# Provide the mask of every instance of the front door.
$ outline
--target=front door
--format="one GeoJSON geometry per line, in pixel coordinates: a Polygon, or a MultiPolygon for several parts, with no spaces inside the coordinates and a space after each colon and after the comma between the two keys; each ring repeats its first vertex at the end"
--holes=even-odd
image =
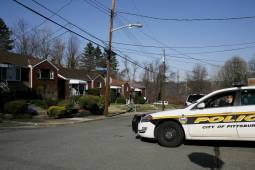
{"type": "Polygon", "coordinates": [[[228,92],[222,92],[209,97],[199,103],[194,107],[191,109],[188,118],[189,122],[188,126],[189,132],[192,137],[237,137],[236,125],[235,120],[236,116],[235,111],[236,99],[235,101],[236,95],[236,91],[232,91],[228,92]],[[205,103],[204,108],[200,109],[197,106],[201,103],[205,103]]]}

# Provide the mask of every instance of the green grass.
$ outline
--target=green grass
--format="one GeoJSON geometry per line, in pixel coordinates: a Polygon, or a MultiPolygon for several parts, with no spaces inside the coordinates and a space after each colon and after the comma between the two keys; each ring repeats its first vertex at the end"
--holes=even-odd
{"type": "MultiPolygon", "coordinates": [[[[142,112],[159,111],[162,109],[162,105],[156,105],[158,106],[151,104],[136,104],[134,110],[132,111],[142,112]]],[[[128,111],[128,107],[126,105],[122,104],[111,104],[109,108],[109,113],[123,113],[128,111]]],[[[179,106],[171,104],[165,106],[165,110],[168,110],[175,109],[179,108],[179,106]]]]}
{"type": "Polygon", "coordinates": [[[137,104],[136,107],[136,111],[138,112],[142,112],[151,111],[158,110],[158,108],[151,104],[137,104]]]}
{"type": "Polygon", "coordinates": [[[127,106],[122,104],[111,104],[109,108],[109,113],[113,113],[111,114],[116,113],[122,113],[127,112],[127,106]]]}

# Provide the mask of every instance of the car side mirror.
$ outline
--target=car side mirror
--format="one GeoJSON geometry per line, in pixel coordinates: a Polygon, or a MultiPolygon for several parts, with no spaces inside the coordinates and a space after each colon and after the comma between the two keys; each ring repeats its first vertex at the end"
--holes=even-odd
{"type": "Polygon", "coordinates": [[[205,107],[205,103],[199,103],[197,106],[198,109],[204,109],[205,107]]]}

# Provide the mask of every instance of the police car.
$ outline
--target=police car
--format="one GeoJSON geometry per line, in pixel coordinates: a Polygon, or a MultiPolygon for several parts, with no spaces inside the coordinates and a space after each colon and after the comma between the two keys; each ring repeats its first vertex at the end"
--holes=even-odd
{"type": "Polygon", "coordinates": [[[160,145],[168,147],[174,147],[182,144],[184,139],[191,140],[236,140],[255,141],[255,86],[244,86],[242,87],[234,87],[215,91],[203,97],[193,104],[184,109],[173,110],[160,112],[144,115],[135,115],[132,121],[132,128],[137,134],[143,138],[152,138],[157,140],[160,145]]]}

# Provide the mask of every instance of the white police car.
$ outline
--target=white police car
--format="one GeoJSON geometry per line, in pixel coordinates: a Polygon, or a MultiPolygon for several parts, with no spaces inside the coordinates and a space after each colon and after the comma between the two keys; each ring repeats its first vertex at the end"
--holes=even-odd
{"type": "Polygon", "coordinates": [[[236,87],[215,91],[203,97],[193,104],[184,109],[166,111],[143,115],[135,115],[132,122],[133,131],[134,131],[140,136],[144,138],[153,138],[157,140],[160,145],[170,147],[181,145],[184,139],[191,140],[240,140],[255,141],[255,86],[247,86],[245,87],[236,87]]]}

